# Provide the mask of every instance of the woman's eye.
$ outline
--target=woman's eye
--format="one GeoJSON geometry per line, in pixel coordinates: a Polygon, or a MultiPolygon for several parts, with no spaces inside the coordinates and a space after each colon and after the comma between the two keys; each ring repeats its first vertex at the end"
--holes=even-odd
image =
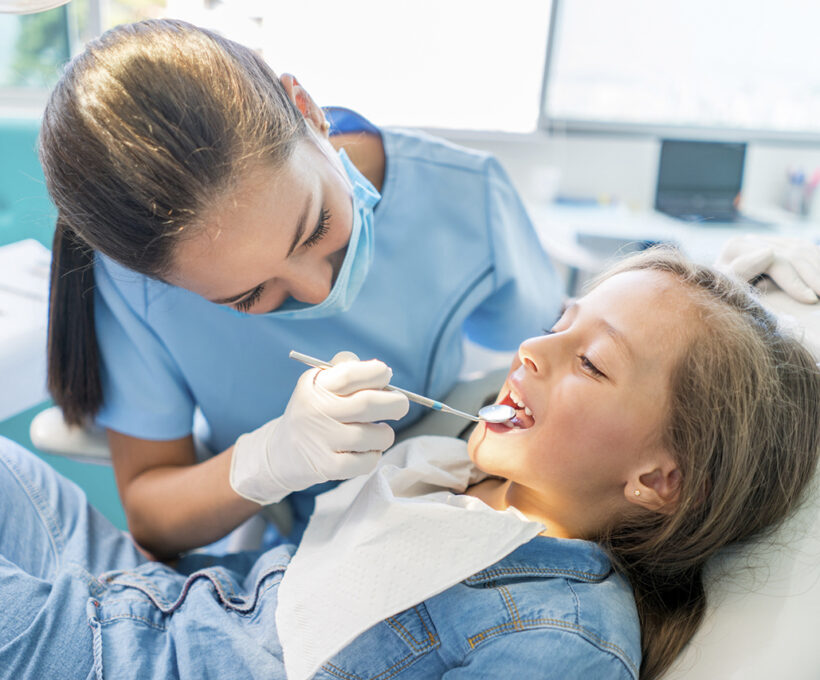
{"type": "Polygon", "coordinates": [[[234,308],[240,311],[246,312],[259,300],[264,289],[264,285],[260,285],[250,293],[250,295],[242,300],[233,304],[234,308]]]}
{"type": "Polygon", "coordinates": [[[323,207],[320,212],[319,220],[315,229],[311,235],[303,242],[304,246],[309,248],[319,242],[327,233],[329,229],[328,224],[331,217],[330,211],[323,207]]]}
{"type": "Polygon", "coordinates": [[[596,377],[606,377],[604,373],[597,368],[585,355],[580,355],[579,358],[581,362],[582,367],[591,374],[596,377]]]}

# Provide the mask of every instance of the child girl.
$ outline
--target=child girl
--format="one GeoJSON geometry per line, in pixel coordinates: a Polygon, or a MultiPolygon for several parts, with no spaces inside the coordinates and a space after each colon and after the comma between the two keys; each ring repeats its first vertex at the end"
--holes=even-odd
{"type": "Polygon", "coordinates": [[[698,627],[705,608],[703,564],[721,548],[772,529],[794,509],[815,470],[820,440],[820,371],[807,350],[778,327],[747,287],[671,252],[649,251],[620,263],[543,334],[523,342],[497,400],[517,407],[511,426],[479,424],[467,444],[450,438],[413,438],[389,451],[370,475],[353,479],[321,497],[298,551],[286,545],[260,554],[186,557],[174,568],[142,558],[125,537],[90,510],[80,492],[33,457],[7,444],[0,452],[0,509],[5,519],[0,540],[0,667],[15,678],[286,678],[324,678],[472,679],[477,678],[659,678],[698,627]]]}

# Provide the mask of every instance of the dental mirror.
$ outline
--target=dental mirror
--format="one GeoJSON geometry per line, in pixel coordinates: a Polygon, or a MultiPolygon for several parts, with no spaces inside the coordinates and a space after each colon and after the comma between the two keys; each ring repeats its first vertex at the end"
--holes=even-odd
{"type": "Polygon", "coordinates": [[[515,414],[515,410],[512,406],[500,404],[490,404],[479,409],[478,414],[478,419],[491,423],[501,423],[506,422],[513,418],[515,414]]]}
{"type": "MultiPolygon", "coordinates": [[[[441,402],[392,385],[388,385],[383,389],[399,392],[407,396],[409,400],[420,404],[432,409],[458,416],[476,422],[483,421],[491,423],[502,423],[510,420],[515,414],[515,409],[509,405],[493,404],[481,408],[477,416],[455,409],[441,402]]],[[[290,358],[320,369],[324,369],[332,367],[330,363],[293,350],[289,354],[290,358]]]]}

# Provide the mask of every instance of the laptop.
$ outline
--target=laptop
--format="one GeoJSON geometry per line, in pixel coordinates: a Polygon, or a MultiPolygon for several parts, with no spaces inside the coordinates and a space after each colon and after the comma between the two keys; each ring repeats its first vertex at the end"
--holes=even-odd
{"type": "Polygon", "coordinates": [[[763,224],[740,213],[738,207],[743,177],[746,143],[736,143],[678,140],[662,140],[654,209],[676,218],[689,222],[697,222],[705,225],[754,224],[759,226],[763,224]]]}

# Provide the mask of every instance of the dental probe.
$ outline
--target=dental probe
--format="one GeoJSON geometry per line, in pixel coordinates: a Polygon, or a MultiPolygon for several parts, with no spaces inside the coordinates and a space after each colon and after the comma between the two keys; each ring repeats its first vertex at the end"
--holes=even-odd
{"type": "MultiPolygon", "coordinates": [[[[384,389],[398,392],[404,394],[409,400],[435,410],[454,415],[476,422],[483,421],[493,423],[500,423],[508,421],[515,415],[515,409],[508,405],[492,404],[481,408],[477,416],[455,409],[441,402],[409,391],[392,385],[387,385],[384,389]]],[[[313,367],[321,369],[330,368],[332,364],[299,352],[292,350],[288,353],[291,358],[313,367]]]]}

